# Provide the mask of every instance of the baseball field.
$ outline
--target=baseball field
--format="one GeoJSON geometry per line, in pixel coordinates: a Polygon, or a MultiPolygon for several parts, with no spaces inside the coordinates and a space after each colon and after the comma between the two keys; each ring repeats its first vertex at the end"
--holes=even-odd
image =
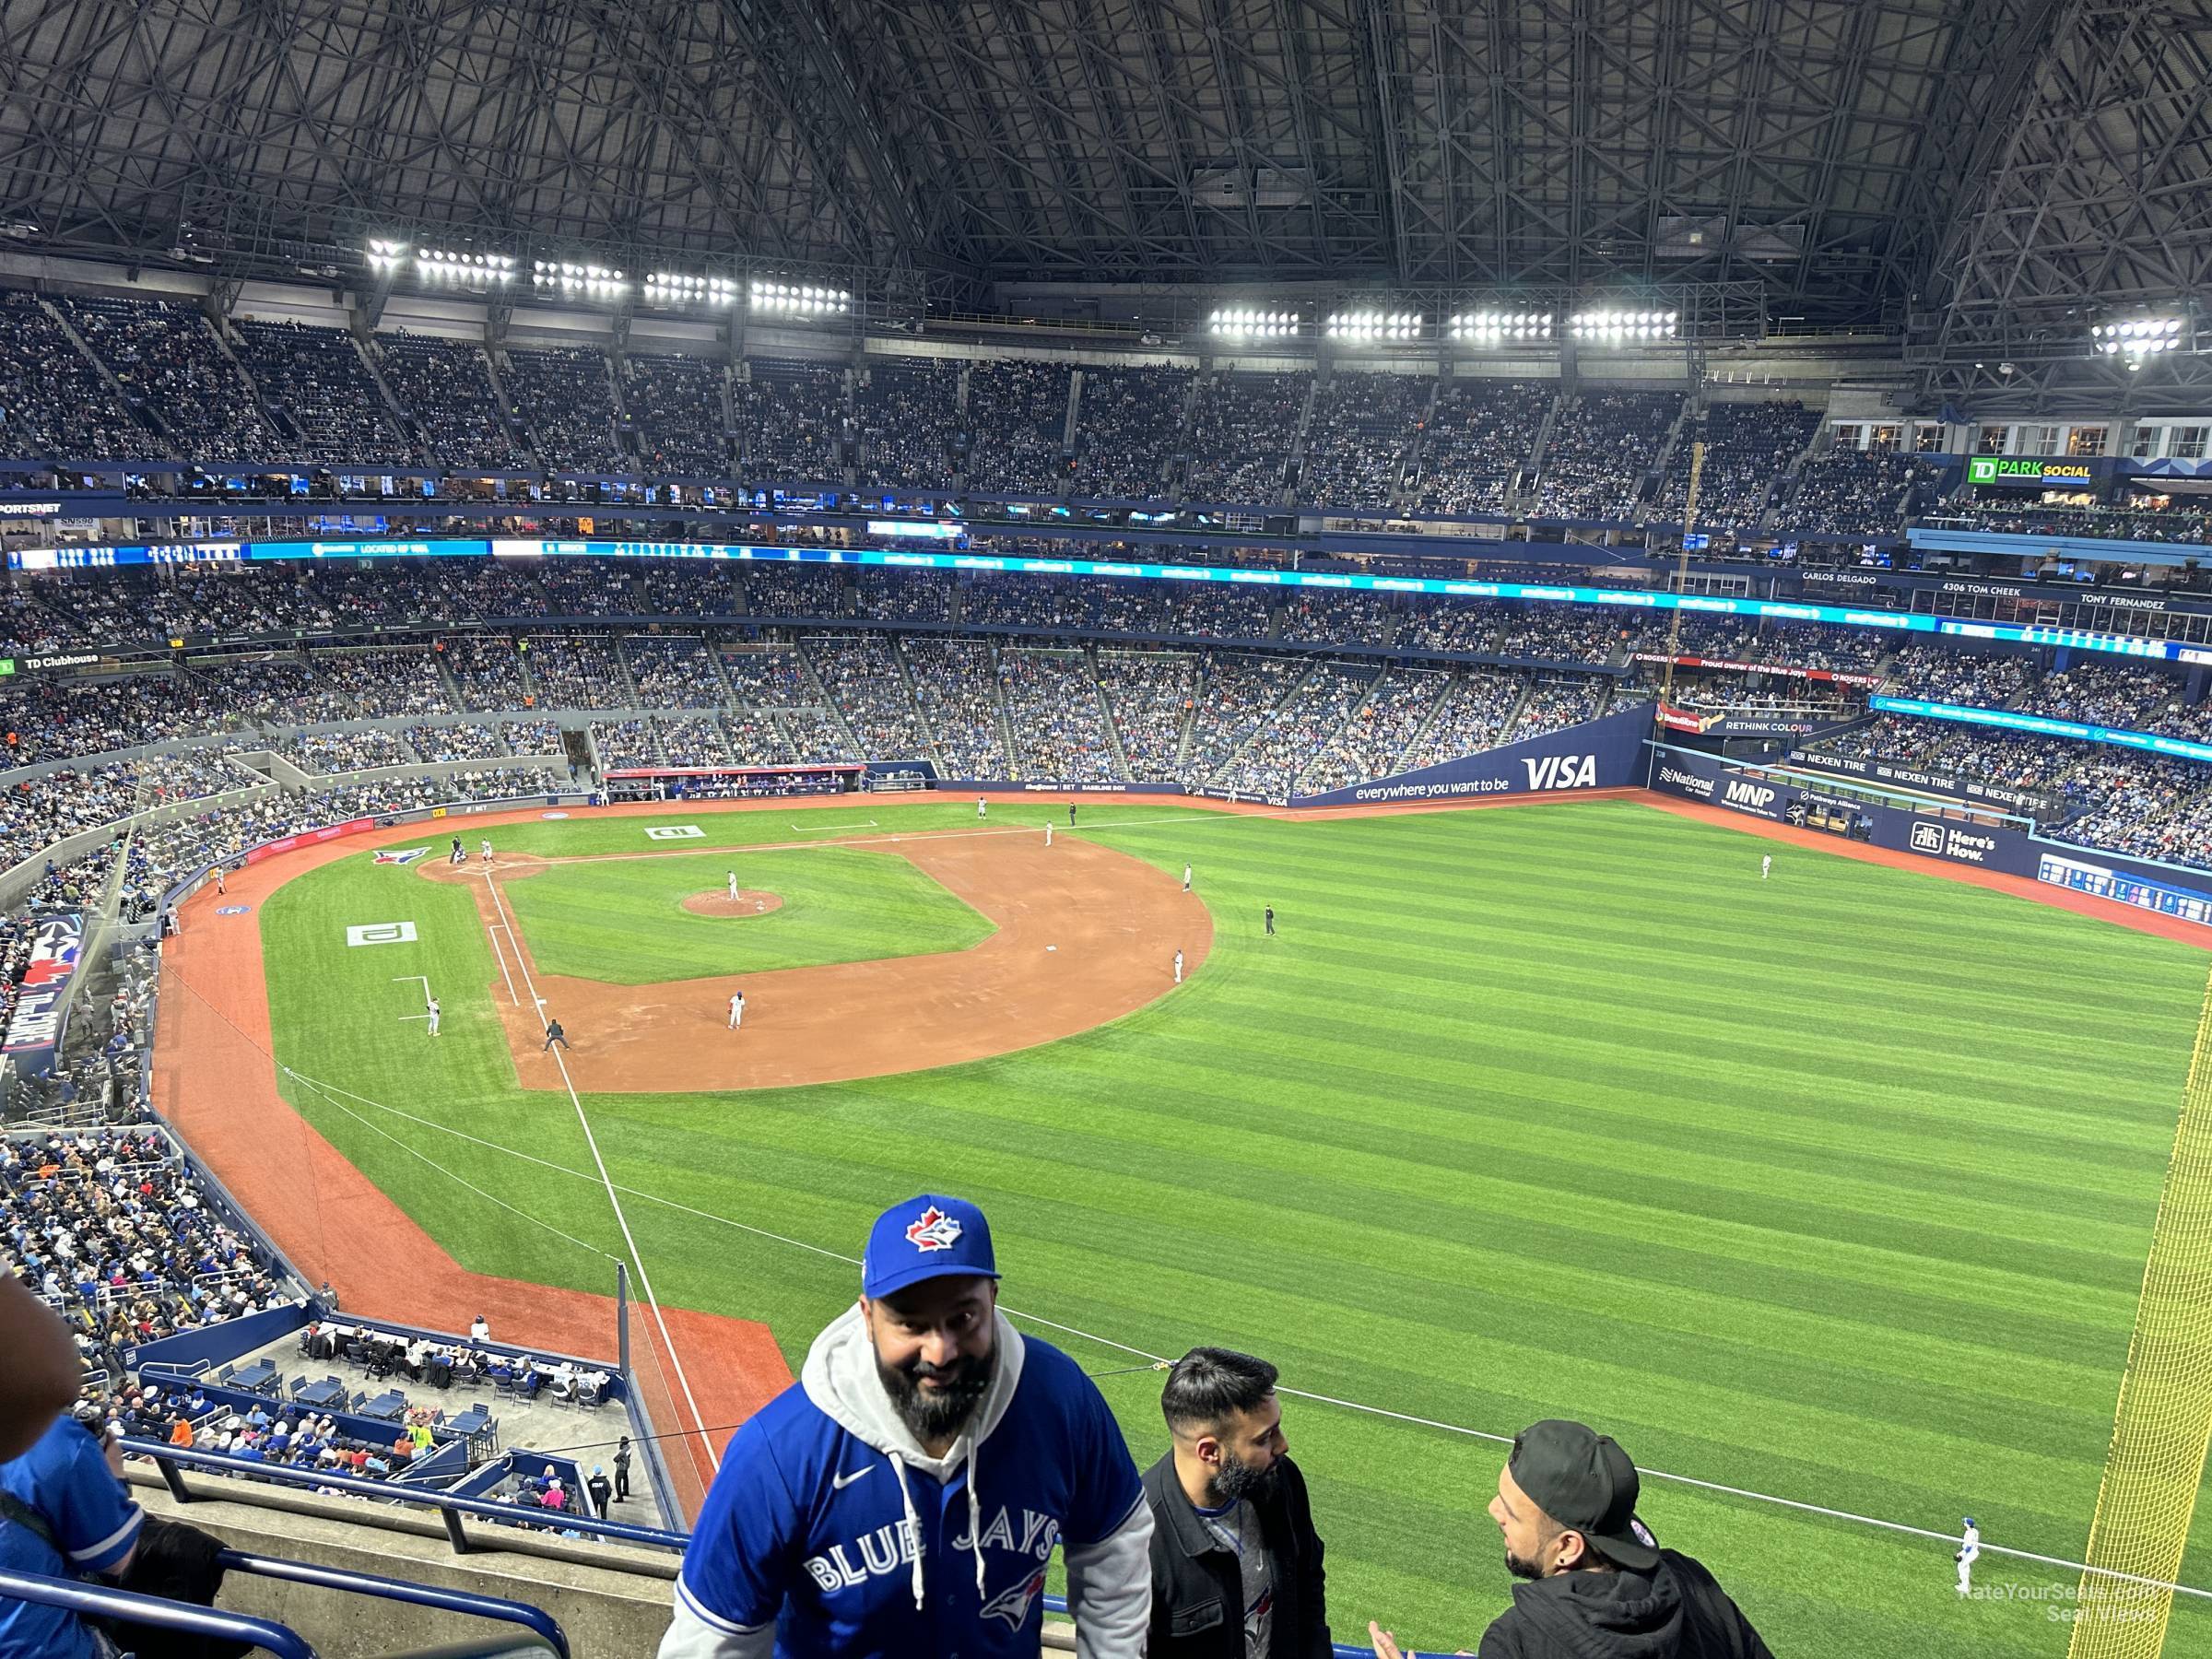
{"type": "MultiPolygon", "coordinates": [[[[1989,1553],[1962,1600],[1946,1542],[1768,1500],[1948,1534],[1971,1512],[1989,1543],[2077,1560],[2084,1547],[2208,962],[2203,949],[1936,876],[1830,856],[1619,800],[1302,820],[1155,805],[1005,803],[893,803],[459,825],[471,868],[445,869],[446,827],[418,826],[415,863],[374,863],[364,844],[186,919],[186,937],[258,957],[283,1099],[466,1269],[572,1291],[604,1291],[632,1244],[659,1304],[759,1322],[791,1368],[858,1285],[852,1261],[877,1208],[920,1189],[951,1190],[986,1207],[1017,1320],[1098,1372],[1141,1464],[1164,1448],[1148,1359],[1208,1342],[1253,1349],[1282,1368],[1288,1439],[1313,1489],[1339,1641],[1378,1617],[1423,1650],[1468,1648],[1511,1594],[1488,1503],[1508,1435],[1538,1417],[1578,1416],[1614,1434],[1642,1466],[1713,1485],[1647,1479],[1641,1512],[1663,1541],[1709,1562],[1783,1654],[2059,1656],[2075,1574],[1989,1553]],[[540,1053],[541,1011],[561,1018],[571,1050],[540,1053]],[[744,1029],[727,1029],[729,988],[747,990],[744,1029]]],[[[2169,1652],[2212,1651],[2212,1608],[2183,1598],[2169,1652]]],[[[2212,1584],[2212,1527],[2203,1505],[2183,1581],[2212,1584]]]]}

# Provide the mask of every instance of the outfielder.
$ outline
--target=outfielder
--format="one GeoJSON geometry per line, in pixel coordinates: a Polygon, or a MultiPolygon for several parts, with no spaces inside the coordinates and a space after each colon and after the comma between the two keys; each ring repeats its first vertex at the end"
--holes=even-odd
{"type": "Polygon", "coordinates": [[[1962,1517],[1963,1526],[1959,1548],[1954,1557],[1958,1566],[1958,1594],[1962,1597],[1970,1594],[1971,1587],[1971,1579],[1972,1566],[1981,1552],[1980,1533],[1972,1517],[1962,1517]]]}
{"type": "Polygon", "coordinates": [[[435,1037],[439,1035],[441,1010],[440,1003],[433,995],[427,999],[428,1029],[429,1035],[435,1037]]]}
{"type": "Polygon", "coordinates": [[[745,1004],[744,993],[740,990],[733,993],[728,1003],[728,1030],[736,1030],[741,1028],[745,1004]]]}
{"type": "Polygon", "coordinates": [[[1761,864],[1761,880],[1769,879],[1772,860],[1771,855],[1762,855],[1761,864]]]}
{"type": "Polygon", "coordinates": [[[1044,827],[1044,839],[1046,847],[1050,848],[1053,843],[1053,824],[1048,820],[1044,827]]]}
{"type": "Polygon", "coordinates": [[[984,796],[979,795],[977,802],[977,814],[979,820],[986,818],[986,802],[984,796]]]}

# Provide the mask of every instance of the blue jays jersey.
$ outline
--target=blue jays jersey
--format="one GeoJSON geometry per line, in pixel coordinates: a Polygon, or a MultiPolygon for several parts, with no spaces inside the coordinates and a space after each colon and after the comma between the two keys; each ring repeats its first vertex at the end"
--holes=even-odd
{"type": "Polygon", "coordinates": [[[693,1535],[677,1595],[710,1626],[727,1630],[775,1623],[778,1659],[1032,1659],[1039,1651],[1045,1567],[1056,1544],[1080,1547],[1113,1534],[1145,1498],[1118,1425],[1095,1387],[1063,1352],[1030,1337],[1018,1383],[1000,1420],[947,1481],[905,1467],[826,1413],[795,1383],[747,1423],[731,1443],[693,1535]],[[918,1606],[913,1567],[918,1550],[922,1572],[918,1606]]]}

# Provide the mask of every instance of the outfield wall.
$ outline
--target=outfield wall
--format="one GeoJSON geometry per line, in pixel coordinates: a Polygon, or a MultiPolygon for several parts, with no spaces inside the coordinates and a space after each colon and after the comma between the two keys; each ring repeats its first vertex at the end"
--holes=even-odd
{"type": "Polygon", "coordinates": [[[1954,865],[1966,865],[2086,892],[2212,926],[2212,871],[2119,855],[2091,847],[2047,839],[1994,818],[1995,808],[1952,807],[1931,802],[1923,809],[1910,810],[1809,788],[1804,780],[1667,745],[1652,744],[1651,788],[1761,819],[1825,831],[1845,840],[1954,865]]]}
{"type": "Polygon", "coordinates": [[[1625,711],[1466,757],[1374,781],[1290,799],[1292,806],[1327,806],[1442,800],[1566,791],[1615,789],[1642,782],[1644,745],[1653,727],[1653,704],[1645,701],[1625,711]]]}

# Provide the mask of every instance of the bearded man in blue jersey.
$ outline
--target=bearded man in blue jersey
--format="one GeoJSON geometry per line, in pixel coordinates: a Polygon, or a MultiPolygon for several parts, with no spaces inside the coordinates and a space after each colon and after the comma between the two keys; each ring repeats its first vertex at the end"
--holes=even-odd
{"type": "Polygon", "coordinates": [[[688,1548],[660,1659],[909,1659],[958,1653],[961,1659],[1031,1659],[1040,1652],[1043,1583],[1053,1547],[1064,1547],[1079,1653],[1089,1659],[1141,1659],[1149,1619],[1151,1515],[1119,1427],[1096,1387],[1058,1348],[1016,1331],[997,1307],[997,1273],[986,1218],[971,1203],[925,1194],[885,1210],[869,1234],[860,1300],[819,1334],[794,1384],[749,1420],[731,1442],[688,1548]]]}

